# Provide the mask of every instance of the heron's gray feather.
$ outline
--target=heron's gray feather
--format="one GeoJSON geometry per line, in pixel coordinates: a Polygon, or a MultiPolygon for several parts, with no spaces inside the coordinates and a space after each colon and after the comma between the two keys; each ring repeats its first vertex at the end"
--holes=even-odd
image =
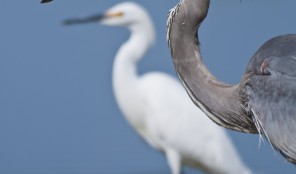
{"type": "Polygon", "coordinates": [[[276,74],[277,75],[263,76],[256,76],[252,77],[250,83],[251,87],[248,89],[249,99],[250,97],[249,103],[252,113],[254,117],[254,120],[258,120],[260,127],[257,127],[267,138],[275,148],[278,150],[291,160],[294,159],[295,163],[296,155],[296,106],[296,89],[295,91],[296,83],[296,77],[288,77],[284,75],[276,74]]]}
{"type": "Polygon", "coordinates": [[[248,99],[248,104],[254,118],[258,130],[262,132],[271,143],[275,149],[282,153],[289,161],[296,163],[296,61],[294,58],[296,55],[296,44],[290,44],[296,41],[295,35],[283,35],[275,38],[269,41],[260,48],[250,61],[249,68],[252,68],[253,73],[246,84],[245,88],[247,92],[248,99]],[[267,63],[265,73],[260,70],[261,65],[265,60],[267,63]],[[281,48],[277,46],[281,44],[281,48]]]}

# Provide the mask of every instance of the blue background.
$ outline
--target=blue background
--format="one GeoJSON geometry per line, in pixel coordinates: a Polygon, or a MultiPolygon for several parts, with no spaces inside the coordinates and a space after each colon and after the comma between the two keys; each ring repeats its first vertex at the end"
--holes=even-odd
{"type": "MultiPolygon", "coordinates": [[[[109,7],[121,1],[115,0],[56,0],[50,3],[41,5],[39,0],[0,0],[0,164],[0,174],[92,174],[96,173],[125,174],[170,174],[169,169],[163,156],[150,147],[130,128],[117,107],[112,90],[111,78],[113,58],[118,48],[129,37],[129,32],[125,29],[102,26],[98,24],[70,27],[66,27],[61,24],[64,19],[99,12],[103,12],[109,7]]],[[[286,33],[296,33],[295,12],[296,0],[229,0],[225,1],[212,0],[208,17],[201,28],[200,35],[203,56],[208,67],[219,78],[229,83],[238,83],[251,56],[262,43],[274,36],[286,33]]],[[[296,168],[282,158],[279,154],[274,152],[266,140],[259,148],[259,136],[228,131],[244,161],[251,168],[257,173],[275,174],[282,173],[295,173],[296,168]]],[[[143,5],[150,11],[157,30],[157,42],[151,50],[139,64],[140,73],[155,70],[160,70],[175,75],[165,38],[165,29],[167,11],[176,4],[178,0],[138,0],[143,5]]],[[[187,173],[198,173],[192,170],[187,169],[187,173]]]]}

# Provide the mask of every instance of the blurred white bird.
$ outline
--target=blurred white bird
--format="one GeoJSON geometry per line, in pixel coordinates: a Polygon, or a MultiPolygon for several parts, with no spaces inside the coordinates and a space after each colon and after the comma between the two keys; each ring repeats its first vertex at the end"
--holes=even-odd
{"type": "Polygon", "coordinates": [[[231,141],[227,136],[223,129],[216,125],[204,115],[202,111],[195,107],[181,85],[176,79],[164,73],[158,72],[150,72],[140,76],[137,73],[137,63],[142,57],[153,43],[155,38],[154,27],[149,15],[144,8],[137,4],[132,2],[124,2],[112,7],[104,14],[83,18],[66,20],[64,24],[75,24],[93,22],[99,22],[105,25],[126,27],[131,31],[131,35],[127,42],[123,44],[116,55],[113,68],[113,86],[116,99],[119,106],[124,115],[132,127],[152,146],[156,149],[164,153],[173,174],[180,174],[182,170],[182,164],[200,169],[207,173],[218,174],[250,174],[251,172],[241,160],[234,147],[231,141]]]}

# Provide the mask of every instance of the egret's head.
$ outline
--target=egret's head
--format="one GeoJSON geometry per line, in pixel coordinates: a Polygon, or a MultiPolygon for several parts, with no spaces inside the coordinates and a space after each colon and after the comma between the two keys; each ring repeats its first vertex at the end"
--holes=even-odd
{"type": "Polygon", "coordinates": [[[102,24],[113,26],[122,26],[129,27],[133,25],[138,25],[136,24],[142,23],[146,21],[150,21],[148,14],[144,8],[137,4],[132,2],[125,2],[116,5],[107,10],[105,14],[106,18],[105,17],[102,21],[102,24]]]}
{"type": "Polygon", "coordinates": [[[104,25],[113,26],[118,26],[125,27],[129,29],[134,32],[141,32],[146,34],[144,34],[150,41],[150,43],[153,43],[155,38],[155,33],[153,24],[148,13],[144,8],[137,4],[133,2],[124,2],[116,5],[108,9],[105,13],[89,16],[88,17],[76,18],[63,21],[65,25],[70,25],[88,23],[94,23],[96,22],[104,25]]]}
{"type": "Polygon", "coordinates": [[[150,21],[149,16],[148,16],[146,11],[139,5],[135,3],[131,2],[124,2],[114,6],[109,9],[104,13],[81,18],[70,19],[65,21],[64,20],[64,24],[68,25],[85,23],[98,22],[105,25],[112,26],[117,26],[130,27],[137,24],[147,21],[147,20],[150,21]]]}

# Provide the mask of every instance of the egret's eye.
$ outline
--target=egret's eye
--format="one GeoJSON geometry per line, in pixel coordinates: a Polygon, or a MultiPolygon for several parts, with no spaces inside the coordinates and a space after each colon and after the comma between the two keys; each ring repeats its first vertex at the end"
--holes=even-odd
{"type": "Polygon", "coordinates": [[[120,17],[124,16],[124,13],[123,12],[119,12],[115,13],[110,12],[106,14],[108,15],[106,16],[111,17],[120,17]]]}

